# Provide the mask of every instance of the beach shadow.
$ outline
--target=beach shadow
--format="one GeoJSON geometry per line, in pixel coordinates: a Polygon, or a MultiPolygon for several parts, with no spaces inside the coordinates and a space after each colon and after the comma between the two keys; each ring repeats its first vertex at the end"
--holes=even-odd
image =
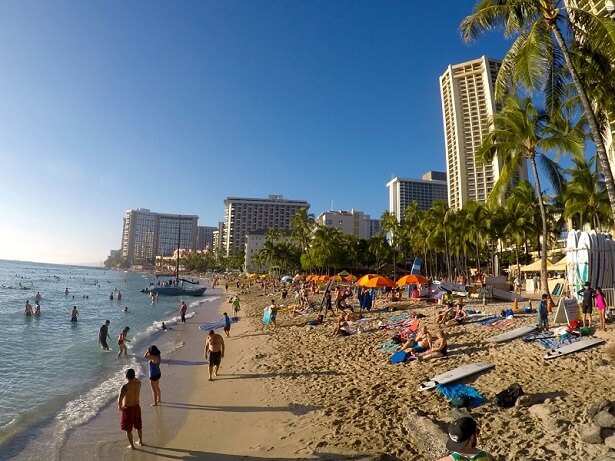
{"type": "MultiPolygon", "coordinates": [[[[342,460],[354,460],[365,459],[366,455],[343,455],[331,453],[315,453],[311,456],[307,457],[297,457],[289,458],[266,456],[267,457],[255,456],[237,455],[217,453],[202,451],[150,445],[143,447],[137,449],[139,451],[152,454],[159,458],[184,460],[223,461],[265,460],[278,461],[286,461],[329,460],[333,461],[342,460]]],[[[389,461],[398,461],[399,457],[385,456],[378,459],[389,461]]]]}
{"type": "Polygon", "coordinates": [[[223,380],[240,379],[261,378],[284,377],[289,377],[293,378],[303,376],[340,376],[343,374],[338,371],[331,371],[326,371],[286,372],[275,372],[265,373],[245,374],[219,375],[216,379],[223,380]]]}
{"type": "Polygon", "coordinates": [[[163,406],[167,407],[183,409],[192,409],[208,411],[223,412],[237,412],[241,413],[260,412],[287,412],[297,416],[302,416],[314,411],[321,409],[321,407],[296,404],[289,404],[288,406],[278,407],[243,406],[227,406],[201,405],[189,403],[177,402],[163,402],[163,406]]]}
{"type": "Polygon", "coordinates": [[[170,359],[166,359],[161,363],[165,364],[174,365],[204,365],[208,363],[207,361],[190,361],[186,360],[170,359]]]}

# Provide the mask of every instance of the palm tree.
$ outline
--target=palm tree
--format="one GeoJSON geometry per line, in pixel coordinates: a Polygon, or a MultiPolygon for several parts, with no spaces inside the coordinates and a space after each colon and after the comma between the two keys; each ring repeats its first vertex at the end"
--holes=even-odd
{"type": "Polygon", "coordinates": [[[392,213],[385,211],[382,215],[380,221],[383,232],[388,235],[388,240],[392,250],[393,260],[393,278],[396,279],[396,268],[397,270],[396,258],[401,238],[400,234],[401,226],[396,216],[392,213]]]}
{"type": "Polygon", "coordinates": [[[306,254],[309,266],[312,267],[311,256],[309,249],[313,231],[315,226],[314,220],[308,216],[307,210],[304,208],[300,208],[293,216],[291,219],[291,235],[293,240],[300,249],[302,253],[306,254]]]}
{"type": "Polygon", "coordinates": [[[575,226],[581,227],[586,223],[590,224],[594,229],[604,229],[612,223],[608,199],[604,185],[594,167],[595,157],[591,157],[588,161],[583,158],[578,159],[574,159],[575,167],[566,171],[572,176],[566,187],[563,195],[564,205],[564,217],[568,219],[572,219],[575,226]]]}
{"type": "Polygon", "coordinates": [[[534,178],[534,183],[541,216],[541,235],[542,241],[541,264],[541,282],[548,292],[547,277],[547,258],[548,242],[547,217],[536,160],[539,158],[557,193],[562,183],[557,165],[543,154],[553,150],[569,152],[577,156],[582,155],[583,147],[582,137],[563,132],[560,127],[561,120],[555,120],[545,112],[536,108],[529,97],[522,98],[514,96],[505,98],[502,110],[493,117],[492,128],[484,137],[477,155],[485,162],[491,162],[497,153],[502,163],[502,172],[494,187],[491,199],[500,199],[523,162],[529,160],[534,178]]]}
{"type": "MultiPolygon", "coordinates": [[[[425,212],[424,219],[421,226],[424,230],[424,235],[428,248],[435,249],[437,253],[443,253],[448,276],[450,279],[452,272],[449,250],[449,221],[448,217],[449,211],[448,204],[442,200],[432,203],[432,207],[425,212]]],[[[436,277],[438,270],[436,263],[436,277]]]]}
{"type": "Polygon", "coordinates": [[[544,91],[549,113],[553,114],[560,109],[561,98],[564,93],[565,80],[568,76],[572,79],[590,129],[600,163],[605,176],[605,182],[611,208],[615,216],[615,184],[611,170],[606,148],[599,122],[587,92],[587,87],[580,77],[562,30],[569,28],[573,30],[571,37],[582,37],[587,46],[597,44],[593,49],[600,48],[612,63],[615,56],[615,25],[611,22],[582,9],[568,7],[568,15],[564,14],[559,0],[480,0],[474,8],[473,14],[465,18],[461,25],[462,36],[467,41],[474,40],[486,31],[502,25],[506,37],[517,36],[514,42],[504,59],[496,82],[496,96],[500,99],[510,92],[510,81],[514,84],[521,82],[527,89],[544,91]]]}
{"type": "Polygon", "coordinates": [[[531,184],[526,181],[522,181],[513,190],[503,206],[506,214],[506,223],[503,231],[506,236],[515,246],[515,256],[517,268],[517,272],[520,273],[519,254],[519,247],[524,244],[527,254],[527,243],[531,235],[539,234],[538,220],[535,211],[535,206],[538,201],[535,196],[535,192],[531,184]]]}

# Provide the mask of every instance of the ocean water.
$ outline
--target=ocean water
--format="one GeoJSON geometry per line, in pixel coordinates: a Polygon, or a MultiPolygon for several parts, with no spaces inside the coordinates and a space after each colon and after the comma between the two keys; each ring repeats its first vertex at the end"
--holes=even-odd
{"type": "MultiPolygon", "coordinates": [[[[84,267],[53,265],[0,260],[0,384],[0,454],[3,446],[27,440],[29,429],[42,424],[53,426],[54,437],[48,442],[50,451],[56,451],[61,445],[67,431],[89,421],[111,400],[116,397],[117,390],[124,381],[125,369],[131,367],[146,374],[144,362],[130,353],[134,350],[140,352],[155,342],[164,356],[181,347],[181,343],[172,343],[159,328],[161,321],[166,321],[170,326],[178,320],[179,297],[162,297],[152,306],[149,296],[139,291],[155,280],[154,276],[84,267]],[[118,358],[116,338],[124,326],[130,326],[129,358],[118,358]],[[98,330],[106,319],[110,320],[108,343],[113,352],[103,352],[98,343],[98,330]],[[40,317],[25,317],[24,310],[26,299],[34,306],[34,297],[38,291],[42,296],[40,317]],[[74,304],[80,313],[78,322],[70,322],[70,310],[74,304]],[[118,289],[122,294],[121,302],[116,299],[118,289]],[[113,292],[114,300],[108,298],[113,292]]],[[[189,315],[219,298],[206,293],[204,297],[186,299],[189,315]]]]}

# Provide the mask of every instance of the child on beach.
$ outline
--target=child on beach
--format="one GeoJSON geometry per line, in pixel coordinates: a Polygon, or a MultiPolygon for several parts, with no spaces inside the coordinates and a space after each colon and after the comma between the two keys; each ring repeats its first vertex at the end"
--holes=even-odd
{"type": "Polygon", "coordinates": [[[127,347],[126,342],[130,342],[131,341],[127,339],[127,335],[130,329],[130,327],[126,326],[125,328],[121,330],[119,335],[118,336],[118,342],[119,350],[117,356],[120,357],[123,351],[125,358],[127,355],[127,347]]]}
{"type": "Polygon", "coordinates": [[[606,307],[606,300],[603,292],[600,287],[597,287],[594,295],[595,299],[595,304],[599,317],[600,324],[600,328],[604,331],[606,330],[605,322],[606,323],[605,317],[606,307]]]}
{"type": "Polygon", "coordinates": [[[542,332],[543,331],[548,331],[548,312],[547,301],[549,297],[546,293],[544,293],[538,307],[538,330],[542,332]]]}

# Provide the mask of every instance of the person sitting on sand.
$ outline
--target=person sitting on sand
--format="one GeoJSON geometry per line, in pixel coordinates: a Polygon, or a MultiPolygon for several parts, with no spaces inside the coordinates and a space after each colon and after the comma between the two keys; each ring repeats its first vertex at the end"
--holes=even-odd
{"type": "Polygon", "coordinates": [[[352,332],[346,320],[345,321],[345,317],[342,313],[338,319],[336,325],[332,334],[332,336],[348,336],[352,334],[352,332]]]}
{"type": "Polygon", "coordinates": [[[459,301],[457,301],[452,318],[452,319],[447,322],[446,325],[449,326],[458,325],[463,324],[467,316],[467,314],[463,309],[463,304],[459,301]]]}
{"type": "Polygon", "coordinates": [[[348,322],[352,321],[356,321],[363,317],[362,316],[362,315],[358,313],[354,313],[353,311],[348,311],[344,316],[345,320],[348,322]]]}
{"type": "Polygon", "coordinates": [[[443,309],[439,311],[437,315],[436,322],[438,324],[443,324],[453,317],[455,313],[454,309],[450,306],[449,306],[445,309],[443,309]]]}
{"type": "Polygon", "coordinates": [[[469,416],[465,416],[456,420],[448,426],[448,439],[446,444],[446,448],[451,451],[451,454],[440,459],[437,461],[493,461],[494,458],[488,453],[477,448],[477,442],[480,431],[475,420],[469,416]]]}
{"type": "Polygon", "coordinates": [[[416,354],[416,358],[424,360],[433,358],[446,357],[447,355],[447,346],[448,346],[445,333],[441,329],[437,335],[437,339],[427,351],[416,354]]]}
{"type": "Polygon", "coordinates": [[[406,352],[414,352],[418,353],[428,351],[432,346],[431,340],[431,336],[426,326],[424,324],[414,338],[410,338],[402,345],[401,350],[404,350],[406,352]]]}

